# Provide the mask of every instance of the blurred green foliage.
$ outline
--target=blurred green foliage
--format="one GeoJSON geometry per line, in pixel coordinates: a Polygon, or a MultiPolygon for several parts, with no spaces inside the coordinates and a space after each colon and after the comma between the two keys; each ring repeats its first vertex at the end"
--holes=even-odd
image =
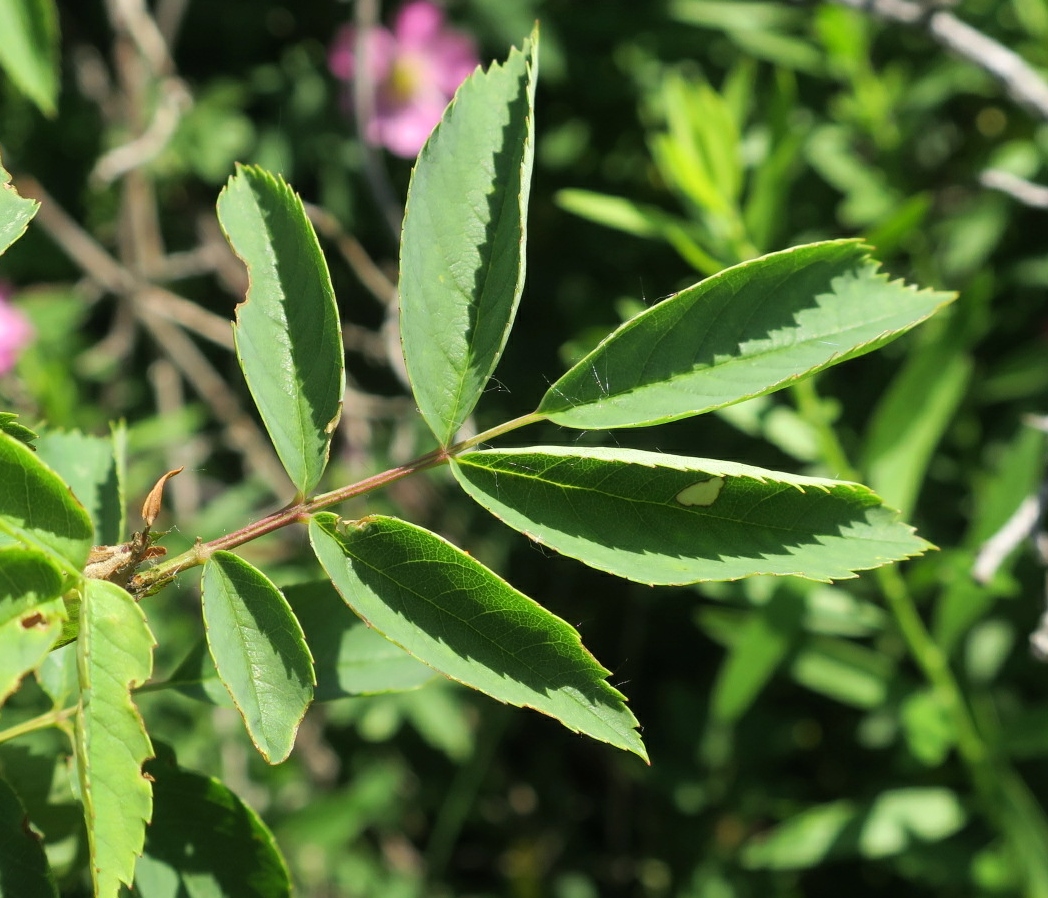
{"type": "MultiPolygon", "coordinates": [[[[761,895],[1048,895],[1048,674],[1024,647],[1044,607],[1043,572],[1032,552],[1012,552],[985,586],[970,576],[976,552],[1043,479],[1044,435],[1022,422],[1048,403],[1048,248],[1045,212],[979,183],[987,168],[1048,182],[1048,123],[1015,105],[985,71],[939,48],[920,26],[885,25],[834,3],[461,0],[449,12],[495,58],[541,18],[544,44],[528,283],[514,335],[481,414],[497,421],[532,410],[545,383],[635,309],[734,262],[811,239],[862,234],[894,274],[961,295],[951,312],[885,350],[820,375],[816,386],[763,398],[712,417],[617,436],[622,446],[710,456],[825,476],[858,476],[903,510],[939,551],[903,567],[897,580],[870,575],[830,586],[770,578],[668,591],[627,584],[539,550],[463,502],[441,477],[359,501],[343,513],[400,509],[457,541],[580,629],[642,720],[652,766],[440,681],[401,693],[338,698],[311,711],[289,762],[269,769],[253,751],[232,711],[168,691],[140,695],[151,730],[177,752],[178,768],[218,777],[269,822],[303,896],[664,896],[730,898],[761,895]],[[961,762],[949,697],[924,678],[884,597],[894,588],[912,596],[958,680],[988,756],[980,774],[961,762]]],[[[46,88],[0,79],[0,147],[16,179],[31,178],[127,271],[170,288],[224,320],[243,288],[215,248],[214,196],[237,160],[269,166],[330,214],[387,275],[398,257],[367,183],[366,156],[325,62],[326,47],[352,7],[325,2],[186,3],[171,56],[192,97],[166,146],[131,172],[107,181],[94,169],[101,155],[142,133],[163,102],[162,77],[142,64],[101,3],[60,2],[61,86],[50,118],[46,88]]],[[[287,497],[244,452],[223,406],[164,354],[164,337],[137,324],[129,296],[61,242],[69,227],[36,225],[0,262],[38,334],[13,374],[0,379],[0,404],[51,440],[72,429],[106,437],[110,420],[125,420],[131,509],[163,470],[185,463],[191,475],[170,485],[169,552],[235,528],[287,497]]],[[[382,342],[383,307],[325,238],[350,352],[349,372],[363,399],[346,413],[330,483],[367,475],[427,449],[382,342]]],[[[52,764],[51,732],[0,744],[0,766],[11,781],[34,784],[22,797],[58,872],[78,869],[84,860],[68,768],[52,764]]],[[[953,13],[1048,73],[1048,1],[961,0],[953,13]]],[[[161,680],[176,671],[200,639],[195,582],[187,579],[148,602],[161,680]]],[[[272,535],[245,552],[284,586],[316,577],[300,542],[272,535]]],[[[199,334],[190,338],[212,369],[241,391],[232,354],[199,334]]],[[[4,710],[4,727],[32,714],[42,695],[30,682],[4,710]]],[[[385,159],[395,194],[404,196],[410,165],[385,159]]],[[[83,881],[66,878],[62,894],[86,895],[83,881]]],[[[160,1],[154,13],[177,17],[179,4],[160,1]]]]}

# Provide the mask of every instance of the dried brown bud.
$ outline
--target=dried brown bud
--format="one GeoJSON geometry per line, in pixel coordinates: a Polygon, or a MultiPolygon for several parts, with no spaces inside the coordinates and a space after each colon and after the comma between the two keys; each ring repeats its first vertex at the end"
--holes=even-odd
{"type": "Polygon", "coordinates": [[[160,512],[163,492],[167,480],[184,470],[184,466],[166,473],[158,480],[145,499],[142,509],[142,517],[147,531],[151,527],[160,512]]]}

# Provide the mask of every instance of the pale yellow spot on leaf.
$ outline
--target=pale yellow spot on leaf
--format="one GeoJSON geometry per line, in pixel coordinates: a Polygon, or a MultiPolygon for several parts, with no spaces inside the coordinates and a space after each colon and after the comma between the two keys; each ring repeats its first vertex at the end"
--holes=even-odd
{"type": "Polygon", "coordinates": [[[676,496],[676,501],[682,505],[690,507],[697,506],[710,506],[716,501],[724,485],[724,478],[719,476],[695,483],[681,490],[676,496]]]}

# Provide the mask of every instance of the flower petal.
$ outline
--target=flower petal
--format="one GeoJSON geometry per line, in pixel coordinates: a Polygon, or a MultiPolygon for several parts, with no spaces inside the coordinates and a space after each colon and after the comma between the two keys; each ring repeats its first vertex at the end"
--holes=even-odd
{"type": "Polygon", "coordinates": [[[13,367],[21,351],[31,340],[34,334],[33,329],[28,320],[21,311],[8,304],[4,298],[0,296],[0,374],[4,374],[13,367]]]}
{"type": "Polygon", "coordinates": [[[424,47],[439,35],[444,21],[444,11],[429,0],[414,0],[402,6],[397,15],[394,26],[394,34],[397,41],[404,49],[416,49],[424,47]]]}
{"type": "MultiPolygon", "coordinates": [[[[397,51],[397,43],[392,33],[383,27],[376,27],[368,30],[364,42],[363,51],[368,75],[373,82],[380,83],[389,76],[397,51]]],[[[356,30],[351,26],[343,26],[338,32],[329,52],[328,61],[329,68],[336,78],[350,82],[356,75],[356,30]]]]}
{"type": "Polygon", "coordinates": [[[462,32],[446,28],[434,40],[428,49],[438,86],[449,100],[459,86],[472,72],[478,66],[479,61],[474,41],[470,36],[462,32]]]}
{"type": "Polygon", "coordinates": [[[369,129],[369,141],[373,135],[375,142],[384,146],[391,152],[404,158],[413,158],[418,154],[432,130],[439,122],[445,106],[444,98],[433,91],[425,95],[414,96],[409,103],[385,110],[382,116],[377,115],[372,123],[374,130],[369,129]]]}

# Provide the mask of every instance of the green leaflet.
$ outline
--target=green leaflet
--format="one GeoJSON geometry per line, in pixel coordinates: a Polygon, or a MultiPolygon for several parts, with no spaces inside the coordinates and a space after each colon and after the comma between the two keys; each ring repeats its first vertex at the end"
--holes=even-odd
{"type": "MultiPolygon", "coordinates": [[[[415,689],[437,676],[434,671],[361,622],[340,597],[328,579],[285,587],[283,592],[304,633],[306,642],[315,659],[316,685],[313,700],[322,702],[352,696],[396,692],[415,689]]],[[[193,647],[166,682],[155,684],[155,688],[174,688],[190,698],[221,705],[232,706],[229,694],[220,681],[205,641],[201,641],[193,647]]]]}
{"type": "Polygon", "coordinates": [[[241,715],[253,742],[268,763],[279,763],[287,758],[293,746],[298,727],[312,698],[315,679],[312,659],[300,626],[282,594],[264,574],[232,553],[218,551],[205,564],[202,580],[202,607],[209,648],[218,673],[241,715]]]}
{"type": "Polygon", "coordinates": [[[35,441],[39,458],[61,476],[88,512],[94,525],[96,542],[100,545],[113,545],[123,541],[125,524],[123,485],[123,445],[126,439],[126,430],[117,426],[110,438],[95,437],[77,432],[46,431],[35,441]]]}
{"type": "Polygon", "coordinates": [[[93,542],[93,528],[88,514],[72,494],[66,484],[23,443],[0,431],[0,534],[7,534],[29,547],[57,553],[70,570],[81,571],[93,542]]]}
{"type": "Polygon", "coordinates": [[[474,73],[461,87],[423,149],[413,171],[405,212],[400,265],[401,331],[406,366],[420,412],[442,445],[447,445],[473,409],[496,366],[505,346],[524,284],[527,207],[534,150],[533,117],[538,42],[536,31],[519,52],[513,49],[506,62],[474,73]]]}
{"type": "Polygon", "coordinates": [[[535,709],[556,718],[567,727],[647,758],[632,715],[621,694],[605,681],[608,673],[585,649],[576,630],[510,586],[477,561],[431,532],[394,518],[371,516],[340,531],[335,514],[318,514],[310,522],[310,538],[319,561],[348,605],[380,633],[441,673],[506,703],[535,709]]]}
{"type": "MultiPolygon", "coordinates": [[[[784,660],[783,669],[799,685],[841,703],[862,709],[873,709],[882,706],[888,697],[889,684],[894,672],[892,659],[859,643],[824,635],[810,634],[798,640],[790,655],[784,660]]],[[[743,641],[749,638],[752,626],[750,612],[743,613],[721,608],[702,607],[696,611],[696,623],[708,636],[732,649],[732,665],[738,648],[747,654],[754,650],[742,647],[743,641]]],[[[742,689],[760,689],[758,678],[771,676],[775,671],[757,670],[752,672],[732,671],[739,681],[717,686],[733,693],[717,700],[725,701],[729,710],[739,709],[739,699],[745,697],[742,689]]],[[[770,661],[762,658],[759,666],[766,667],[770,661]]],[[[772,605],[782,600],[776,597],[772,605]]]]}
{"type": "Polygon", "coordinates": [[[301,200],[283,180],[258,168],[240,166],[220,195],[217,206],[220,223],[232,248],[248,268],[250,284],[246,300],[237,306],[234,333],[237,355],[249,389],[286,471],[301,496],[309,493],[318,484],[327,462],[331,435],[339,420],[345,384],[344,358],[339,319],[329,273],[313,228],[306,216],[301,200]]]}
{"type": "Polygon", "coordinates": [[[64,580],[59,569],[42,553],[16,546],[0,548],[0,706],[17,687],[24,675],[42,662],[60,635],[66,615],[60,595],[64,580]]]}
{"type": "Polygon", "coordinates": [[[529,537],[589,565],[638,582],[669,585],[711,580],[732,580],[756,574],[793,574],[816,580],[849,578],[856,572],[921,553],[929,547],[867,488],[858,484],[798,476],[715,460],[687,458],[625,449],[536,447],[527,449],[474,451],[453,459],[452,469],[462,488],[489,511],[529,537]]]}
{"type": "Polygon", "coordinates": [[[85,580],[77,653],[81,697],[77,712],[75,741],[79,780],[88,833],[95,898],[116,898],[121,883],[131,885],[137,856],[142,852],[146,823],[152,816],[151,787],[142,772],[142,763],[154,753],[143,723],[129,692],[151,676],[154,640],[141,609],[127,592],[108,581],[85,580]]]}
{"type": "Polygon", "coordinates": [[[893,507],[908,516],[912,513],[932,455],[966,393],[973,369],[972,361],[951,329],[944,328],[939,338],[932,343],[914,346],[907,360],[876,407],[863,440],[863,462],[864,480],[893,507]]]}
{"type": "Polygon", "coordinates": [[[59,83],[59,48],[58,15],[54,0],[0,0],[0,32],[4,37],[0,42],[0,65],[15,84],[41,111],[50,116],[55,115],[59,83]]]}
{"type": "Polygon", "coordinates": [[[158,896],[205,896],[209,898],[286,898],[291,895],[290,876],[271,833],[255,812],[217,779],[179,768],[171,749],[158,742],[156,758],[146,764],[146,771],[154,780],[154,819],[147,832],[143,857],[139,860],[135,874],[135,894],[151,898],[158,896]]]}
{"type": "Polygon", "coordinates": [[[58,891],[44,851],[42,841],[29,829],[26,811],[14,790],[4,779],[0,777],[0,898],[58,898],[58,891]]]}
{"type": "Polygon", "coordinates": [[[665,300],[626,322],[549,388],[536,413],[564,426],[595,429],[652,425],[707,412],[738,401],[774,391],[802,377],[880,347],[928,317],[954,298],[952,294],[916,290],[877,272],[879,267],[859,241],[841,240],[796,247],[729,268],[665,300]]]}
{"type": "MultiPolygon", "coordinates": [[[[0,165],[0,254],[4,253],[24,233],[29,222],[36,214],[39,204],[35,201],[21,197],[10,183],[12,176],[0,165]]],[[[6,3],[14,2],[13,0],[0,0],[0,8],[6,3]]],[[[5,33],[0,21],[0,34],[5,33]]],[[[0,41],[0,46],[8,42],[0,41]]],[[[0,56],[4,53],[0,49],[0,56]]]]}
{"type": "MultiPolygon", "coordinates": [[[[0,432],[4,432],[23,443],[32,448],[34,442],[38,436],[36,433],[18,422],[18,415],[10,412],[0,412],[0,432]]],[[[0,193],[0,203],[2,203],[2,193],[0,193]]]]}
{"type": "Polygon", "coordinates": [[[353,695],[367,695],[416,689],[435,677],[433,669],[421,663],[402,649],[362,622],[350,611],[329,580],[292,585],[285,590],[285,595],[301,624],[308,644],[317,659],[317,701],[326,701],[353,695]]]}
{"type": "Polygon", "coordinates": [[[745,867],[794,870],[809,868],[833,857],[859,856],[869,858],[889,857],[928,842],[936,842],[951,836],[964,826],[968,817],[959,798],[952,790],[936,787],[889,789],[863,805],[848,801],[838,801],[814,807],[800,813],[751,841],[742,850],[742,861],[745,867]]]}
{"type": "Polygon", "coordinates": [[[802,600],[795,594],[786,593],[751,612],[739,628],[729,653],[720,668],[711,692],[711,718],[734,723],[744,715],[779,668],[802,634],[802,600]]]}

